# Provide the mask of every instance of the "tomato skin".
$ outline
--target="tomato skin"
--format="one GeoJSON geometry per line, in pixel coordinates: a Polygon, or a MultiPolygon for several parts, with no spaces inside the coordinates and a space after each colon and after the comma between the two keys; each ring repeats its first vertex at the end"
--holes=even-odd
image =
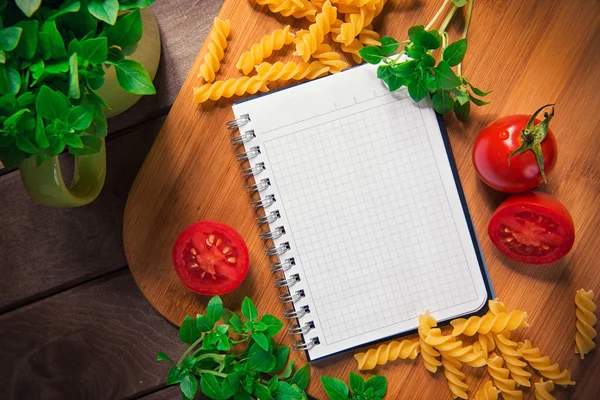
{"type": "Polygon", "coordinates": [[[512,195],[499,205],[492,217],[488,226],[488,234],[492,242],[500,252],[512,260],[529,264],[549,264],[562,258],[570,251],[574,243],[575,233],[573,219],[565,206],[552,196],[538,191],[531,191],[525,193],[512,195]],[[548,249],[537,248],[531,253],[520,251],[515,245],[521,242],[534,242],[539,245],[545,245],[548,249]],[[505,233],[507,227],[515,230],[509,234],[505,233]]]}
{"type": "Polygon", "coordinates": [[[204,295],[221,295],[232,291],[242,283],[248,273],[249,261],[249,254],[248,249],[242,237],[234,228],[217,221],[199,221],[185,228],[178,237],[173,247],[172,256],[175,271],[184,285],[193,292],[204,295]]]}
{"type": "MultiPolygon", "coordinates": [[[[538,167],[534,153],[529,151],[513,156],[510,160],[510,167],[508,163],[509,155],[521,145],[520,133],[525,127],[531,116],[527,115],[509,115],[496,120],[482,130],[476,139],[473,147],[472,158],[475,169],[481,180],[489,186],[497,190],[508,193],[518,193],[530,190],[538,186],[543,180],[538,167]]],[[[549,128],[547,134],[541,145],[544,161],[544,168],[546,176],[550,175],[557,161],[557,144],[555,136],[549,128]]],[[[533,125],[538,125],[541,121],[537,118],[533,125]]]]}

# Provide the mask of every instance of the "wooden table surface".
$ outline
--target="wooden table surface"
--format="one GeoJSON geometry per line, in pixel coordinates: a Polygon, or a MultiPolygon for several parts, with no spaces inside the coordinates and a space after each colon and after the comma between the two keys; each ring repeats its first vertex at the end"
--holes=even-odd
{"type": "MultiPolygon", "coordinates": [[[[493,104],[474,111],[469,122],[463,125],[448,118],[448,126],[459,169],[498,295],[511,307],[528,310],[531,327],[522,332],[554,360],[569,368],[578,382],[576,388],[558,391],[558,398],[595,399],[600,391],[600,358],[596,351],[580,362],[572,353],[574,329],[572,297],[578,287],[600,291],[600,274],[594,251],[600,246],[599,223],[600,166],[598,160],[600,126],[595,113],[600,107],[600,81],[596,67],[600,64],[599,27],[600,7],[597,1],[552,2],[548,1],[508,2],[477,0],[470,36],[472,45],[465,62],[465,75],[484,88],[494,89],[493,104]],[[486,123],[504,114],[530,112],[548,101],[557,101],[557,115],[552,123],[560,144],[559,162],[549,184],[540,189],[558,197],[573,213],[577,232],[576,246],[565,260],[547,267],[527,267],[501,258],[488,241],[485,229],[492,210],[504,197],[481,184],[475,175],[468,156],[473,137],[486,123]]],[[[136,108],[110,122],[111,134],[107,143],[109,170],[106,186],[99,199],[88,207],[70,210],[49,209],[32,204],[21,186],[17,171],[0,171],[0,259],[5,278],[0,283],[0,370],[5,399],[110,399],[114,398],[179,399],[178,388],[165,388],[166,366],[155,362],[156,352],[178,353],[184,349],[177,339],[177,330],[156,312],[137,288],[126,267],[121,230],[123,207],[132,181],[182,83],[221,3],[214,0],[170,2],[159,0],[154,5],[163,40],[163,57],[157,80],[158,96],[145,98],[136,108]]],[[[420,364],[395,364],[376,370],[391,378],[392,399],[450,398],[443,376],[429,377],[420,364]]],[[[427,20],[438,2],[403,1],[401,7],[389,9],[378,27],[395,25],[384,33],[399,34],[413,23],[427,20]]],[[[313,368],[313,382],[322,371],[344,378],[356,366],[344,356],[313,368]]],[[[262,246],[255,235],[249,239],[255,263],[263,267],[262,246]]],[[[473,392],[483,380],[481,371],[469,371],[468,381],[473,392]]],[[[238,175],[230,184],[236,191],[242,188],[238,175]]],[[[246,205],[247,195],[234,192],[246,205]]],[[[311,394],[324,398],[313,386],[311,394]]],[[[154,232],[159,232],[164,218],[154,232]]]]}

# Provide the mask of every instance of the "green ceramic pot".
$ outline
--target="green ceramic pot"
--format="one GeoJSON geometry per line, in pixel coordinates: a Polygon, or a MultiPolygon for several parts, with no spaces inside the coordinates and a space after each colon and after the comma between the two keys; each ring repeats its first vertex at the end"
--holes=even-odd
{"type": "MultiPolygon", "coordinates": [[[[76,207],[88,204],[98,196],[102,189],[106,175],[106,150],[103,139],[103,145],[100,152],[92,155],[74,156],[74,170],[73,179],[70,187],[65,184],[62,173],[58,156],[44,161],[40,166],[36,165],[35,157],[29,157],[19,167],[22,181],[27,191],[33,200],[43,205],[53,207],[76,207]]],[[[160,58],[160,37],[156,20],[150,7],[141,11],[144,28],[144,33],[136,51],[129,58],[135,59],[143,64],[153,80],[156,74],[160,58]]],[[[118,84],[115,73],[114,68],[109,68],[105,76],[105,82],[103,86],[98,92],[105,100],[110,107],[105,113],[108,118],[118,115],[134,105],[142,97],[125,92],[118,84]]]]}

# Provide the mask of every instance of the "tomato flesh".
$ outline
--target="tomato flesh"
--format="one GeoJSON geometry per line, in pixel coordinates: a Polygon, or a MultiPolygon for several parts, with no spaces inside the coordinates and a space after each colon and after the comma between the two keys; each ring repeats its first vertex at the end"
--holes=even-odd
{"type": "Polygon", "coordinates": [[[194,292],[205,295],[219,295],[227,293],[239,286],[247,275],[249,263],[249,256],[247,246],[239,233],[229,226],[216,221],[201,221],[191,225],[180,234],[175,243],[172,254],[175,271],[185,286],[194,292]]]}
{"type": "MultiPolygon", "coordinates": [[[[531,116],[525,115],[509,115],[499,119],[484,128],[479,134],[474,143],[472,157],[474,167],[481,180],[494,189],[508,193],[517,193],[531,190],[543,182],[534,153],[529,151],[513,156],[508,166],[509,155],[521,145],[520,133],[525,127],[531,116]]],[[[557,161],[557,143],[553,132],[548,128],[547,137],[540,143],[544,160],[544,168],[546,176],[550,175],[557,161]]],[[[533,125],[538,125],[541,121],[537,118],[533,125]]]]}
{"type": "Polygon", "coordinates": [[[554,262],[565,256],[573,246],[575,234],[573,221],[567,210],[559,201],[548,195],[540,192],[530,192],[511,196],[500,205],[491,218],[488,228],[489,237],[500,252],[513,260],[530,264],[545,264],[554,262]]]}

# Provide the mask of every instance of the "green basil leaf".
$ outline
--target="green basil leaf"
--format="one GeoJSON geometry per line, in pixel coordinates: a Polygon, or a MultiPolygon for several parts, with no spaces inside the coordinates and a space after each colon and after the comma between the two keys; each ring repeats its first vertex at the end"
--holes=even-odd
{"type": "Polygon", "coordinates": [[[429,74],[425,76],[424,81],[425,88],[426,88],[428,92],[433,93],[437,91],[438,89],[437,83],[434,75],[429,75],[429,74]]]}
{"type": "Polygon", "coordinates": [[[6,51],[10,51],[14,50],[17,46],[19,42],[23,29],[16,26],[5,28],[0,30],[0,50],[6,51]]]}
{"type": "Polygon", "coordinates": [[[253,331],[262,332],[266,331],[267,327],[267,325],[263,322],[259,321],[256,321],[252,322],[252,329],[253,331]]]}
{"type": "Polygon", "coordinates": [[[477,106],[481,106],[486,105],[490,103],[474,97],[473,95],[469,94],[469,99],[477,106]]]}
{"type": "Polygon", "coordinates": [[[122,48],[122,50],[125,56],[130,56],[137,50],[138,44],[137,42],[135,45],[127,46],[122,48]]]}
{"type": "Polygon", "coordinates": [[[425,54],[426,54],[426,50],[425,47],[421,46],[412,46],[414,47],[407,48],[406,51],[407,55],[413,59],[418,60],[422,59],[425,54]]]}
{"type": "Polygon", "coordinates": [[[79,136],[74,133],[68,132],[64,134],[64,136],[65,144],[69,146],[70,148],[81,149],[83,148],[83,143],[79,136]]]}
{"type": "Polygon", "coordinates": [[[435,58],[429,54],[424,54],[421,60],[420,64],[421,66],[429,69],[430,68],[434,67],[436,62],[435,58]]]}
{"type": "Polygon", "coordinates": [[[350,388],[354,393],[358,393],[362,394],[365,390],[365,382],[363,378],[359,375],[353,372],[350,372],[349,382],[350,388]]]}
{"type": "Polygon", "coordinates": [[[143,31],[143,26],[139,9],[121,16],[117,20],[114,26],[109,27],[106,31],[109,46],[118,46],[122,48],[134,45],[141,39],[143,31]]]}
{"type": "Polygon", "coordinates": [[[116,71],[117,79],[121,87],[130,93],[144,95],[157,93],[148,73],[142,65],[142,64],[134,60],[126,59],[114,64],[116,71]]]}
{"type": "Polygon", "coordinates": [[[199,332],[207,332],[212,330],[214,326],[214,321],[209,317],[202,315],[197,315],[196,318],[196,325],[199,332]]]}
{"type": "Polygon", "coordinates": [[[228,323],[232,330],[237,333],[241,333],[243,329],[243,326],[242,321],[239,315],[235,314],[229,319],[228,323]]]}
{"type": "Polygon", "coordinates": [[[253,331],[251,336],[258,345],[262,348],[267,351],[269,350],[269,341],[267,337],[261,332],[253,331]]]}
{"type": "Polygon", "coordinates": [[[206,316],[213,320],[215,323],[221,319],[223,315],[223,304],[221,298],[218,296],[213,296],[210,300],[207,306],[206,311],[206,316]]]}
{"type": "Polygon", "coordinates": [[[212,399],[219,400],[224,400],[222,391],[221,386],[214,375],[206,373],[202,373],[201,376],[201,387],[202,393],[212,399]]]}
{"type": "Polygon", "coordinates": [[[117,19],[119,8],[119,4],[118,0],[89,0],[87,7],[88,11],[95,17],[100,20],[104,21],[110,25],[114,25],[117,19]]]}
{"type": "Polygon", "coordinates": [[[299,390],[286,382],[280,382],[276,390],[273,394],[276,400],[303,400],[303,393],[299,390]]]}
{"type": "Polygon", "coordinates": [[[54,91],[44,84],[40,90],[36,99],[36,112],[44,118],[51,120],[57,119],[64,120],[69,110],[69,102],[66,96],[59,92],[54,91]]]}
{"type": "Polygon", "coordinates": [[[391,68],[389,65],[385,64],[384,65],[380,65],[377,69],[377,77],[380,79],[385,81],[390,75],[391,73],[391,68]]]}
{"type": "Polygon", "coordinates": [[[424,26],[422,25],[418,25],[416,26],[412,26],[408,31],[408,35],[411,42],[416,42],[417,37],[424,32],[425,32],[424,26]]]}
{"type": "Polygon", "coordinates": [[[373,376],[366,381],[365,385],[366,389],[373,388],[374,392],[374,396],[378,397],[382,397],[386,394],[387,390],[387,379],[382,376],[373,376]]]}
{"type": "Polygon", "coordinates": [[[66,14],[61,17],[61,23],[64,23],[70,31],[74,34],[77,39],[80,39],[87,35],[90,32],[96,32],[97,30],[98,20],[88,12],[87,8],[81,8],[79,12],[66,14]]]}
{"type": "Polygon", "coordinates": [[[229,374],[222,383],[222,393],[223,397],[227,399],[233,396],[240,391],[240,379],[242,375],[242,371],[240,371],[229,374]]]}
{"type": "Polygon", "coordinates": [[[252,345],[248,354],[250,368],[260,372],[268,372],[270,367],[272,362],[275,358],[269,351],[265,350],[259,345],[256,343],[252,345]]]}
{"type": "Polygon", "coordinates": [[[415,44],[423,47],[428,50],[433,50],[439,48],[441,45],[441,36],[437,30],[432,30],[428,31],[422,31],[418,33],[416,37],[415,44]]]}
{"type": "Polygon", "coordinates": [[[47,64],[45,67],[45,72],[46,72],[53,75],[62,75],[65,73],[69,70],[69,61],[67,60],[60,60],[62,61],[58,61],[51,63],[47,64]]]}
{"type": "Polygon", "coordinates": [[[349,399],[349,390],[347,386],[344,382],[339,379],[325,376],[321,376],[321,383],[327,394],[331,400],[345,400],[349,399]]]}
{"type": "Polygon", "coordinates": [[[188,315],[186,315],[182,324],[180,328],[179,336],[181,340],[186,343],[191,344],[198,340],[200,338],[201,332],[197,326],[196,320],[188,315]]]}
{"type": "Polygon", "coordinates": [[[32,153],[30,154],[36,153],[38,149],[36,147],[24,134],[20,134],[15,137],[15,143],[18,149],[26,153],[32,153]]]}
{"type": "Polygon", "coordinates": [[[41,0],[16,0],[16,3],[19,8],[27,17],[31,17],[37,10],[39,8],[41,4],[41,0]]]}
{"type": "Polygon", "coordinates": [[[126,57],[125,56],[121,48],[114,46],[109,48],[108,53],[108,61],[115,63],[120,61],[124,59],[126,57]]]}
{"type": "Polygon", "coordinates": [[[20,27],[22,30],[21,37],[18,44],[16,48],[16,53],[21,57],[28,60],[33,58],[36,53],[38,42],[38,27],[39,25],[37,20],[23,20],[16,23],[15,26],[20,27]]]}
{"type": "Polygon", "coordinates": [[[81,7],[81,3],[78,1],[74,2],[67,2],[62,5],[59,10],[58,10],[47,19],[52,20],[54,20],[59,17],[64,15],[70,13],[78,12],[79,11],[81,7]]]}
{"type": "Polygon", "coordinates": [[[296,371],[294,375],[288,383],[297,385],[300,389],[304,390],[307,388],[310,378],[310,365],[307,363],[301,368],[296,371]]]}
{"type": "Polygon", "coordinates": [[[372,399],[374,396],[374,392],[373,388],[369,388],[365,390],[363,396],[368,399],[372,399]]]}
{"type": "Polygon", "coordinates": [[[77,59],[77,53],[73,53],[69,59],[69,78],[68,97],[70,98],[79,99],[81,94],[80,92],[79,79],[77,59]]]}
{"type": "MultiPolygon", "coordinates": [[[[51,156],[55,156],[61,153],[64,149],[66,145],[66,144],[63,139],[59,137],[56,135],[50,135],[49,137],[48,135],[49,145],[48,151],[50,155],[51,156]]],[[[76,149],[79,150],[81,149],[76,149]]]]}
{"type": "Polygon", "coordinates": [[[455,66],[461,63],[463,59],[466,52],[468,43],[466,38],[464,38],[452,43],[444,50],[443,55],[443,60],[447,62],[451,66],[455,66]]]}
{"type": "Polygon", "coordinates": [[[84,40],[80,43],[80,49],[79,56],[84,60],[88,61],[94,66],[98,65],[102,63],[107,60],[108,54],[108,44],[106,37],[98,37],[84,40]]]}
{"type": "Polygon", "coordinates": [[[122,0],[118,3],[120,3],[120,11],[131,9],[135,9],[139,8],[142,9],[147,7],[154,3],[155,0],[122,0]]]}
{"type": "Polygon", "coordinates": [[[393,92],[397,90],[404,85],[405,82],[404,79],[396,75],[391,75],[385,80],[384,80],[387,85],[390,92],[393,92]]]}
{"type": "Polygon", "coordinates": [[[273,400],[275,399],[271,396],[271,392],[270,390],[267,386],[260,384],[256,384],[254,387],[253,391],[254,397],[255,395],[257,399],[266,400],[273,400]]]}
{"type": "Polygon", "coordinates": [[[280,331],[283,326],[283,322],[276,317],[270,314],[266,314],[261,317],[260,321],[266,324],[266,328],[265,333],[268,337],[272,337],[276,335],[280,331]]]}
{"type": "Polygon", "coordinates": [[[241,309],[243,316],[247,319],[251,321],[253,321],[258,317],[258,313],[256,308],[250,298],[246,297],[245,297],[242,303],[241,309]]]}
{"type": "Polygon", "coordinates": [[[286,346],[273,346],[273,354],[276,360],[275,366],[273,368],[270,372],[276,372],[282,369],[286,364],[289,357],[290,348],[286,346]]]}
{"type": "Polygon", "coordinates": [[[91,106],[77,106],[70,109],[67,115],[67,122],[71,128],[77,131],[83,131],[91,125],[95,112],[94,108],[91,106]]]}
{"type": "Polygon", "coordinates": [[[435,110],[440,114],[445,114],[452,111],[454,101],[448,90],[438,90],[432,97],[432,103],[435,110]]]}
{"type": "Polygon", "coordinates": [[[467,82],[474,94],[479,96],[484,97],[491,93],[493,92],[491,91],[486,92],[473,86],[470,82],[467,82]]]}
{"type": "Polygon", "coordinates": [[[4,51],[0,50],[0,64],[5,64],[6,60],[6,53],[4,51]]]}
{"type": "Polygon", "coordinates": [[[19,91],[21,87],[21,78],[19,74],[15,69],[7,67],[4,65],[0,65],[0,94],[5,95],[16,95],[19,91]]]}
{"type": "Polygon", "coordinates": [[[381,52],[385,55],[389,55],[395,53],[400,45],[400,43],[398,42],[393,38],[389,36],[384,36],[379,39],[379,41],[381,44],[381,52]]]}
{"type": "Polygon", "coordinates": [[[195,376],[188,374],[183,379],[180,383],[180,388],[183,394],[189,399],[193,399],[197,391],[198,386],[198,382],[195,376]]]}
{"type": "Polygon", "coordinates": [[[94,107],[95,111],[92,123],[93,131],[94,135],[98,137],[105,137],[107,134],[107,121],[105,116],[100,106],[95,105],[94,107]]]}
{"type": "Polygon", "coordinates": [[[168,361],[172,363],[173,363],[172,359],[167,355],[163,352],[159,352],[157,355],[157,361],[168,361]]]}
{"type": "Polygon", "coordinates": [[[229,328],[230,327],[226,324],[221,324],[216,327],[216,331],[217,335],[222,336],[226,335],[227,332],[229,328]]]}
{"type": "Polygon", "coordinates": [[[40,148],[45,149],[49,147],[49,143],[46,134],[42,119],[39,113],[36,117],[36,122],[35,129],[34,133],[35,139],[39,147],[40,148]]]}
{"type": "Polygon", "coordinates": [[[10,126],[11,127],[16,128],[16,127],[18,123],[25,114],[31,112],[27,109],[21,109],[14,113],[4,120],[4,124],[3,122],[5,128],[10,126]]]}
{"type": "Polygon", "coordinates": [[[464,6],[467,4],[467,0],[450,0],[451,3],[455,6],[459,8],[463,7],[464,6]]]}
{"type": "Polygon", "coordinates": [[[456,97],[455,100],[453,104],[453,109],[454,113],[459,120],[461,121],[465,121],[467,120],[470,113],[470,102],[467,102],[463,104],[460,103],[456,97]]]}
{"type": "MultiPolygon", "coordinates": [[[[40,34],[44,33],[47,35],[43,38],[48,38],[43,40],[45,46],[49,46],[50,54],[50,58],[57,59],[66,58],[67,56],[65,45],[62,37],[58,29],[55,21],[47,21],[42,24],[40,31],[40,34]]],[[[40,35],[37,40],[42,41],[42,37],[40,35]]]]}
{"type": "MultiPolygon", "coordinates": [[[[292,360],[286,367],[284,370],[280,375],[280,376],[282,379],[286,379],[290,377],[292,373],[294,365],[294,361],[292,360]]],[[[288,354],[289,352],[289,347],[288,349],[288,354]]]]}
{"type": "Polygon", "coordinates": [[[98,95],[95,91],[88,86],[86,87],[88,96],[88,100],[91,100],[91,102],[108,109],[111,109],[102,97],[98,95]]]}
{"type": "Polygon", "coordinates": [[[379,64],[385,56],[381,48],[376,46],[366,46],[359,50],[359,54],[367,63],[374,64],[379,64]]]}
{"type": "Polygon", "coordinates": [[[175,366],[171,368],[170,367],[167,378],[167,384],[171,385],[174,384],[181,382],[189,373],[186,371],[180,366],[175,366]]]}
{"type": "Polygon", "coordinates": [[[469,102],[470,100],[467,90],[461,87],[462,88],[455,88],[450,90],[451,93],[455,95],[455,100],[457,101],[462,105],[469,102]]]}
{"type": "Polygon", "coordinates": [[[219,350],[224,351],[228,351],[231,349],[231,345],[227,336],[221,336],[216,344],[216,348],[219,350]]]}
{"type": "Polygon", "coordinates": [[[269,390],[273,392],[274,391],[278,388],[279,384],[279,378],[276,376],[274,376],[269,380],[268,385],[269,390]]]}
{"type": "Polygon", "coordinates": [[[427,96],[428,92],[426,84],[426,80],[423,76],[419,76],[414,80],[408,83],[408,91],[410,96],[415,102],[419,102],[427,96]]]}
{"type": "Polygon", "coordinates": [[[34,93],[30,92],[26,92],[21,95],[17,98],[17,105],[20,107],[24,107],[28,105],[33,104],[35,101],[36,96],[34,93]]]}
{"type": "Polygon", "coordinates": [[[13,168],[17,166],[26,158],[26,154],[24,153],[15,146],[10,146],[6,147],[0,147],[0,160],[5,168],[13,168]]]}
{"type": "Polygon", "coordinates": [[[418,62],[414,60],[409,60],[397,64],[391,68],[391,73],[402,78],[408,77],[414,74],[418,66],[418,62]]]}
{"type": "Polygon", "coordinates": [[[459,79],[446,61],[441,61],[438,65],[435,70],[435,75],[437,84],[440,89],[444,89],[448,90],[460,86],[462,83],[460,79],[459,79]]]}

